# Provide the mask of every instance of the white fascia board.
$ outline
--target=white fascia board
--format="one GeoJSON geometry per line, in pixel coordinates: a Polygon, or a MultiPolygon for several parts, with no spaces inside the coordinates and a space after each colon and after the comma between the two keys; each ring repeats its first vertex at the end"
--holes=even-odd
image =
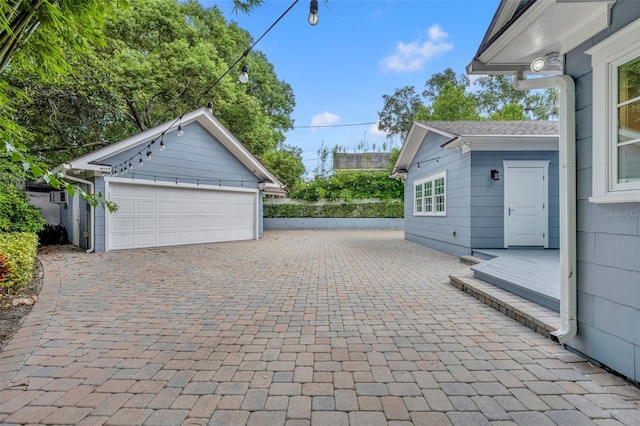
{"type": "Polygon", "coordinates": [[[428,132],[428,128],[420,123],[414,122],[411,127],[407,136],[403,144],[393,169],[394,171],[390,177],[402,177],[402,173],[401,170],[406,170],[413,160],[424,138],[428,132]]]}
{"type": "Polygon", "coordinates": [[[447,149],[455,149],[463,142],[469,146],[471,151],[558,151],[559,141],[558,136],[538,135],[519,135],[515,136],[503,135],[498,136],[494,135],[476,135],[472,136],[464,136],[455,139],[441,146],[447,149]]]}
{"type": "Polygon", "coordinates": [[[534,57],[556,51],[562,56],[608,27],[610,22],[610,11],[616,0],[596,0],[582,1],[566,0],[562,1],[540,0],[531,5],[527,10],[517,21],[512,24],[477,57],[473,59],[467,67],[468,74],[508,74],[510,67],[512,72],[521,71],[525,73],[529,71],[530,61],[534,57]],[[508,57],[506,52],[511,52],[519,57],[508,57]],[[549,34],[546,41],[539,34],[549,34]],[[523,56],[527,56],[529,60],[523,61],[523,56]]]}

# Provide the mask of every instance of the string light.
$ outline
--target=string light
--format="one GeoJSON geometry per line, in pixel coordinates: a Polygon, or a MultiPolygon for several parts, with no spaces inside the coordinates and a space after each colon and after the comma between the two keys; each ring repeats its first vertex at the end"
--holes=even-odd
{"type": "MultiPolygon", "coordinates": [[[[246,58],[255,45],[292,9],[299,0],[294,0],[293,2],[259,38],[247,49],[243,52],[242,56],[235,61],[196,101],[197,106],[204,95],[205,96],[218,84],[220,80],[232,70],[242,59],[246,58]]],[[[143,165],[142,153],[146,153],[147,160],[150,160],[152,152],[150,148],[156,142],[157,138],[155,138],[141,150],[134,154],[128,159],[119,164],[112,166],[110,171],[106,172],[107,175],[112,176],[123,175],[133,168],[131,161],[139,155],[139,166],[143,165]]],[[[168,129],[161,133],[159,147],[160,151],[165,151],[164,134],[178,122],[178,126],[176,134],[180,137],[184,135],[184,130],[181,121],[183,116],[181,116],[171,123],[168,129]]],[[[248,66],[244,64],[239,78],[241,82],[248,82],[248,66]]],[[[209,101],[207,105],[209,112],[213,114],[213,102],[209,101]]],[[[176,177],[176,184],[179,182],[176,177]]]]}

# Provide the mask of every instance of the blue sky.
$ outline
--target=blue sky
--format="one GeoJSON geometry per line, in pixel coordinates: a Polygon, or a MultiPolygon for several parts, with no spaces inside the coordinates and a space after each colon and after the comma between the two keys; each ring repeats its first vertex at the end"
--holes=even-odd
{"type": "MultiPolygon", "coordinates": [[[[499,0],[452,0],[422,1],[396,0],[375,1],[353,0],[319,0],[319,22],[317,26],[308,25],[309,0],[300,0],[288,13],[253,49],[263,51],[274,67],[278,78],[290,84],[296,97],[296,106],[292,115],[297,128],[286,133],[286,144],[301,147],[308,174],[318,166],[318,149],[323,145],[331,149],[336,145],[345,146],[350,153],[363,146],[380,152],[387,138],[373,124],[359,125],[355,124],[376,122],[383,105],[383,94],[392,95],[396,88],[415,86],[417,93],[421,93],[428,78],[448,67],[461,74],[476,52],[498,4],[499,0]],[[313,125],[334,126],[330,127],[308,128],[313,125]]],[[[257,40],[294,1],[269,0],[249,14],[233,13],[232,1],[199,0],[204,7],[218,6],[229,21],[234,21],[257,40]]],[[[393,145],[399,147],[402,141],[396,140],[393,145]]]]}

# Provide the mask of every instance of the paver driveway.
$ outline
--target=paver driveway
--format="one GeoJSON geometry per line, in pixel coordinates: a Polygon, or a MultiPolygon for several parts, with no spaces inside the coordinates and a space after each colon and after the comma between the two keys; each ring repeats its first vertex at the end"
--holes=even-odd
{"type": "Polygon", "coordinates": [[[45,257],[46,277],[41,298],[17,335],[1,352],[2,378],[0,422],[50,424],[148,424],[357,425],[396,424],[453,425],[514,424],[531,425],[640,424],[640,391],[447,284],[449,274],[463,267],[456,258],[403,240],[402,231],[267,231],[264,240],[94,254],[65,250],[45,257]]]}

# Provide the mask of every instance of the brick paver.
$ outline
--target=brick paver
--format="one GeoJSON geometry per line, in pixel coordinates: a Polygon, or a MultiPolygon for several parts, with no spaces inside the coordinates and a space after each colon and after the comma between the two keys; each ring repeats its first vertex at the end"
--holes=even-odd
{"type": "Polygon", "coordinates": [[[422,424],[426,425],[541,424],[640,424],[640,390],[588,362],[448,284],[449,275],[464,268],[457,258],[405,241],[401,231],[363,230],[355,231],[267,231],[262,240],[89,254],[65,246],[42,256],[46,277],[40,299],[13,339],[0,352],[0,424],[56,424],[329,425],[422,424]]]}

